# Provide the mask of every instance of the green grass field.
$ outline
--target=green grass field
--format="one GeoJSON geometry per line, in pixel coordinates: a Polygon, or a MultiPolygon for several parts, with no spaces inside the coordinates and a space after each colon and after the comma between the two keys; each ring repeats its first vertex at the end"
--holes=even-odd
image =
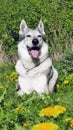
{"type": "Polygon", "coordinates": [[[50,127],[50,129],[48,129],[49,125],[49,122],[51,122],[56,125],[58,126],[57,130],[73,130],[73,59],[73,53],[72,53],[65,57],[61,60],[54,63],[55,67],[57,68],[59,73],[59,77],[57,85],[57,90],[56,94],[55,92],[51,94],[46,95],[45,93],[43,96],[43,98],[38,95],[35,93],[34,93],[30,95],[26,95],[26,94],[22,97],[18,97],[17,92],[16,94],[16,89],[15,85],[17,80],[17,73],[15,72],[14,65],[12,64],[5,63],[1,65],[0,66],[0,130],[42,130],[56,130],[56,128],[54,127],[50,127]],[[53,111],[51,116],[51,107],[55,107],[57,106],[59,107],[59,111],[53,111]],[[46,110],[48,109],[45,109],[46,113],[45,115],[44,111],[42,116],[39,114],[41,110],[48,107],[49,111],[46,110]],[[48,122],[48,126],[44,124],[46,123],[44,122],[48,122]],[[34,127],[37,123],[38,125],[34,127]],[[50,110],[49,108],[50,106],[50,110]],[[41,126],[40,124],[41,122],[41,126]]]}

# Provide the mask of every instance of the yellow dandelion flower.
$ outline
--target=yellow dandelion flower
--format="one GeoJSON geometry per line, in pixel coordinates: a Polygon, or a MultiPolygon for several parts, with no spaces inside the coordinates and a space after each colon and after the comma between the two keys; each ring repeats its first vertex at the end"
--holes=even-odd
{"type": "Polygon", "coordinates": [[[57,130],[58,129],[58,125],[55,124],[51,122],[44,122],[33,126],[32,130],[42,130],[40,129],[45,130],[57,130]]]}
{"type": "Polygon", "coordinates": [[[69,80],[64,80],[64,84],[68,84],[69,82],[69,80]]]}
{"type": "Polygon", "coordinates": [[[19,74],[17,72],[13,72],[12,71],[11,76],[17,76],[19,74]]]}
{"type": "Polygon", "coordinates": [[[58,105],[54,107],[49,107],[42,109],[39,113],[40,116],[45,116],[52,117],[56,117],[60,114],[64,113],[66,110],[66,108],[60,105],[58,105]]]}
{"type": "Polygon", "coordinates": [[[69,124],[72,128],[73,126],[73,118],[71,121],[70,119],[70,124],[69,124]]]}
{"type": "Polygon", "coordinates": [[[41,116],[49,116],[49,117],[53,115],[53,107],[49,107],[42,109],[39,114],[41,116]]]}
{"type": "Polygon", "coordinates": [[[15,79],[15,82],[19,81],[17,80],[19,79],[15,79]]]}
{"type": "Polygon", "coordinates": [[[10,76],[6,75],[6,79],[10,78],[8,77],[10,76]]]}
{"type": "Polygon", "coordinates": [[[73,73],[69,74],[70,78],[71,77],[73,76],[73,73]]]}
{"type": "Polygon", "coordinates": [[[61,114],[64,113],[66,110],[66,108],[60,105],[58,105],[53,108],[57,111],[59,111],[57,112],[61,114]]]}
{"type": "Polygon", "coordinates": [[[56,88],[59,89],[60,85],[58,84],[56,84],[56,88]]]}
{"type": "Polygon", "coordinates": [[[65,119],[65,121],[69,121],[73,118],[69,117],[65,119]]]}
{"type": "Polygon", "coordinates": [[[14,80],[13,76],[11,79],[14,80]]]}
{"type": "Polygon", "coordinates": [[[24,107],[20,106],[15,109],[18,111],[23,111],[24,109],[24,107]]]}
{"type": "Polygon", "coordinates": [[[27,127],[29,125],[28,122],[24,122],[23,125],[25,127],[27,127]]]}
{"type": "Polygon", "coordinates": [[[57,117],[59,114],[63,114],[66,110],[66,108],[60,105],[58,105],[54,107],[53,117],[57,117]]]}
{"type": "Polygon", "coordinates": [[[19,74],[15,71],[10,74],[12,75],[17,75],[19,74]]]}
{"type": "Polygon", "coordinates": [[[16,81],[18,76],[18,73],[16,72],[12,72],[10,76],[10,78],[14,81],[16,81]]]}
{"type": "Polygon", "coordinates": [[[4,86],[0,86],[0,89],[4,89],[4,86]]]}

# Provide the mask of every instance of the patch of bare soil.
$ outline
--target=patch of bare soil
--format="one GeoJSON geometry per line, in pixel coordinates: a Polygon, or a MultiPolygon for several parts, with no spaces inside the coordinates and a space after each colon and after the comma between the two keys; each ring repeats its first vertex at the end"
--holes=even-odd
{"type": "Polygon", "coordinates": [[[62,53],[61,52],[58,52],[54,53],[52,56],[51,54],[51,58],[53,61],[58,60],[62,58],[62,53]]]}
{"type": "Polygon", "coordinates": [[[11,56],[6,55],[6,54],[2,48],[0,44],[0,64],[4,62],[8,62],[13,63],[15,64],[18,59],[18,56],[15,54],[14,54],[11,56]]]}
{"type": "Polygon", "coordinates": [[[1,44],[0,47],[0,64],[4,62],[7,62],[8,60],[8,58],[5,53],[2,49],[1,44]]]}

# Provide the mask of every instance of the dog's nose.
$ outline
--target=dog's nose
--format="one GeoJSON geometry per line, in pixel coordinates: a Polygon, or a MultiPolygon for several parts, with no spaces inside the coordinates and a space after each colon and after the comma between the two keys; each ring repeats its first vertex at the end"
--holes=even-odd
{"type": "Polygon", "coordinates": [[[32,41],[32,44],[36,46],[37,45],[39,44],[39,40],[36,38],[35,37],[32,41]]]}

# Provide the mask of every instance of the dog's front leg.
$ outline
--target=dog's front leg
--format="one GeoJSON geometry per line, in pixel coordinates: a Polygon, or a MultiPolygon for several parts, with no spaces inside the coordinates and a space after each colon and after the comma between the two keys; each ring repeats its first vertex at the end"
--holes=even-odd
{"type": "Polygon", "coordinates": [[[18,91],[17,92],[19,96],[22,96],[24,93],[29,94],[32,92],[32,86],[30,82],[31,82],[30,78],[28,77],[26,73],[27,73],[26,69],[24,68],[20,60],[19,59],[15,67],[16,70],[19,75],[18,77],[18,81],[16,87],[18,91]]]}
{"type": "Polygon", "coordinates": [[[28,94],[32,93],[33,89],[32,86],[32,82],[29,78],[29,77],[24,76],[26,77],[19,76],[18,79],[19,90],[17,92],[19,96],[21,96],[26,93],[27,94],[28,94]]]}
{"type": "Polygon", "coordinates": [[[22,76],[25,76],[26,72],[27,72],[25,68],[23,66],[20,60],[18,60],[16,65],[15,68],[18,74],[22,76]]]}

